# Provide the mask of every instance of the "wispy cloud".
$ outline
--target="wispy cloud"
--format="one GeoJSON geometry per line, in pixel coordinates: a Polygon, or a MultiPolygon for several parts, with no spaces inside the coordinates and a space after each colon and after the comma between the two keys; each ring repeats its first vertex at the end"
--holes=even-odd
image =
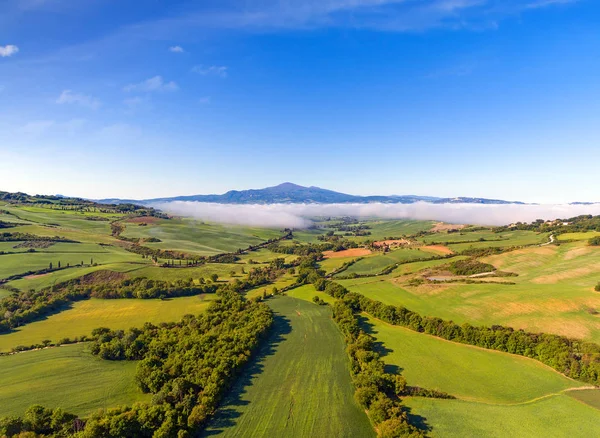
{"type": "Polygon", "coordinates": [[[268,227],[278,227],[305,228],[311,224],[311,218],[322,217],[347,216],[368,218],[433,220],[454,223],[488,225],[505,225],[519,221],[530,222],[539,219],[551,220],[559,218],[568,218],[584,214],[600,214],[600,204],[586,205],[526,205],[516,204],[494,205],[470,204],[434,204],[423,202],[411,204],[290,204],[255,205],[238,205],[177,201],[156,205],[160,208],[171,213],[193,217],[203,220],[224,223],[268,227]]]}
{"type": "Polygon", "coordinates": [[[15,45],[9,44],[10,45],[0,46],[0,57],[9,57],[14,55],[19,52],[19,47],[15,45]]]}
{"type": "Polygon", "coordinates": [[[97,109],[101,106],[101,102],[97,99],[91,96],[78,93],[75,93],[71,90],[64,90],[61,94],[56,101],[57,104],[75,104],[92,109],[97,109]]]}
{"type": "Polygon", "coordinates": [[[184,53],[185,51],[181,46],[175,45],[177,46],[173,46],[169,47],[169,51],[173,53],[184,53]]]}
{"type": "Polygon", "coordinates": [[[207,96],[199,99],[199,103],[204,104],[209,104],[211,102],[211,98],[207,96]]]}
{"type": "Polygon", "coordinates": [[[155,92],[157,91],[162,92],[162,91],[166,92],[177,91],[179,88],[177,84],[173,81],[165,82],[162,76],[158,75],[136,84],[129,84],[122,89],[127,92],[155,92]]]}
{"type": "Polygon", "coordinates": [[[209,66],[205,66],[200,65],[192,67],[192,72],[197,73],[201,75],[208,76],[218,76],[224,78],[228,76],[228,67],[224,66],[215,66],[217,65],[209,66]]]}
{"type": "Polygon", "coordinates": [[[268,0],[250,0],[237,7],[236,3],[224,2],[221,10],[196,11],[179,18],[153,23],[165,31],[167,26],[180,30],[188,27],[209,29],[213,28],[238,29],[309,29],[331,27],[380,30],[394,32],[412,32],[438,28],[458,29],[465,28],[496,28],[499,21],[532,9],[536,9],[570,3],[575,3],[580,0],[314,0],[292,1],[268,0]]]}

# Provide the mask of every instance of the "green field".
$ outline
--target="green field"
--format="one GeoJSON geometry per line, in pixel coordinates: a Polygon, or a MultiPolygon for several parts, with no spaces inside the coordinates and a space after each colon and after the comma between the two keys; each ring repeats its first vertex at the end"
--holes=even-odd
{"type": "Polygon", "coordinates": [[[185,218],[178,218],[167,220],[161,220],[143,227],[132,223],[126,223],[126,229],[123,235],[127,237],[140,238],[159,238],[161,242],[143,244],[148,247],[194,253],[201,255],[209,255],[233,251],[262,243],[269,239],[281,237],[282,233],[278,230],[271,229],[221,225],[202,222],[185,218]]]}
{"type": "Polygon", "coordinates": [[[37,250],[33,253],[24,253],[0,255],[0,278],[5,278],[15,274],[24,273],[30,271],[37,271],[48,268],[51,262],[56,269],[60,261],[61,267],[66,267],[68,264],[74,267],[82,262],[87,266],[92,262],[101,265],[126,262],[140,264],[144,263],[149,264],[149,260],[116,246],[103,246],[92,244],[88,244],[60,243],[43,250],[37,250]]]}
{"type": "Polygon", "coordinates": [[[370,240],[382,240],[389,237],[397,237],[413,235],[421,231],[428,231],[435,225],[435,221],[402,220],[401,220],[374,220],[368,222],[370,234],[369,236],[358,237],[352,238],[359,241],[370,240]]]}
{"type": "Polygon", "coordinates": [[[0,357],[0,389],[0,416],[13,415],[22,415],[27,408],[34,404],[41,404],[47,407],[55,408],[59,407],[79,415],[87,415],[100,408],[107,408],[149,399],[149,396],[143,394],[134,383],[134,378],[136,363],[128,361],[104,361],[87,353],[85,344],[72,345],[22,353],[9,356],[0,357]]]}
{"type": "Polygon", "coordinates": [[[312,284],[307,284],[309,285],[304,285],[286,292],[286,295],[295,298],[311,302],[316,295],[321,299],[327,303],[332,304],[335,302],[335,299],[329,295],[323,292],[316,290],[312,284]]]}
{"type": "Polygon", "coordinates": [[[418,259],[430,258],[433,254],[416,249],[399,249],[394,251],[374,255],[366,256],[361,260],[355,263],[346,270],[338,274],[341,276],[353,274],[377,274],[387,267],[395,264],[418,259]]]}
{"type": "Polygon", "coordinates": [[[439,438],[454,437],[458,438],[471,437],[492,437],[503,438],[507,437],[526,438],[553,437],[593,437],[600,436],[600,411],[584,404],[566,395],[558,395],[539,400],[535,402],[511,406],[494,405],[458,400],[448,400],[417,398],[408,398],[403,401],[410,409],[410,415],[425,418],[425,422],[431,429],[430,436],[439,438]]]}
{"type": "Polygon", "coordinates": [[[537,361],[523,357],[452,342],[385,323],[369,317],[365,323],[367,330],[381,343],[386,364],[394,365],[400,368],[409,385],[439,390],[464,400],[498,404],[522,403],[541,397],[558,393],[566,389],[585,386],[585,384],[571,380],[537,361]]]}
{"type": "Polygon", "coordinates": [[[93,328],[104,327],[116,329],[126,329],[132,327],[140,327],[146,322],[155,323],[177,321],[185,314],[196,314],[202,312],[214,297],[210,295],[163,300],[121,299],[106,300],[92,299],[74,303],[71,308],[50,316],[45,319],[28,324],[8,334],[0,334],[0,351],[7,351],[19,345],[29,345],[38,344],[47,339],[54,342],[66,337],[71,338],[83,335],[90,335],[93,328]]]}
{"type": "Polygon", "coordinates": [[[367,416],[354,400],[348,360],[342,336],[332,319],[329,307],[316,305],[289,297],[279,297],[268,301],[276,314],[276,324],[271,338],[256,360],[237,383],[206,435],[245,437],[265,436],[280,437],[370,437],[375,435],[367,416]]]}
{"type": "Polygon", "coordinates": [[[600,236],[600,232],[596,231],[590,231],[586,232],[578,232],[559,234],[556,239],[560,241],[581,240],[588,240],[594,237],[600,236]]]}

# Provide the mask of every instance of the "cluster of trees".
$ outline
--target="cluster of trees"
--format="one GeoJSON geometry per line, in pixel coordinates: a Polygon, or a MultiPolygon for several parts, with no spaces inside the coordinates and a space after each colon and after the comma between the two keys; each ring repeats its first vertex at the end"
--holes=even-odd
{"type": "Polygon", "coordinates": [[[600,236],[596,236],[588,240],[588,245],[593,246],[600,246],[600,236]]]}
{"type": "Polygon", "coordinates": [[[102,437],[110,438],[133,437],[187,437],[197,435],[214,413],[220,400],[259,345],[274,321],[272,312],[265,304],[254,301],[246,301],[237,293],[229,289],[219,290],[219,299],[211,304],[206,312],[197,316],[187,315],[178,323],[164,323],[157,326],[147,322],[141,329],[131,329],[125,332],[100,329],[94,331],[95,340],[91,347],[94,354],[109,360],[139,360],[135,380],[143,392],[153,394],[152,401],[147,403],[137,403],[130,407],[122,407],[98,411],[85,422],[67,414],[60,417],[60,421],[51,421],[56,411],[36,407],[29,408],[42,412],[35,417],[43,419],[32,423],[27,414],[24,419],[15,418],[0,420],[0,433],[10,437],[26,431],[53,436],[70,436],[79,431],[78,436],[83,438],[102,437]]]}
{"type": "Polygon", "coordinates": [[[383,438],[402,437],[423,437],[425,433],[410,423],[399,397],[405,393],[407,387],[405,379],[399,375],[385,372],[385,364],[373,347],[373,338],[367,334],[361,329],[355,312],[344,300],[336,302],[333,307],[333,317],[343,333],[347,344],[347,351],[350,357],[352,378],[355,388],[355,397],[357,401],[367,412],[369,417],[379,432],[379,436],[383,438]]]}
{"type": "Polygon", "coordinates": [[[0,221],[0,229],[7,228],[12,228],[16,226],[17,226],[17,224],[3,221],[0,221]]]}
{"type": "Polygon", "coordinates": [[[125,298],[137,298],[144,299],[189,296],[205,293],[215,293],[219,287],[215,284],[205,284],[195,285],[192,279],[169,282],[143,278],[127,279],[120,282],[110,283],[86,284],[85,277],[75,279],[37,291],[33,290],[17,293],[0,300],[0,333],[5,332],[57,311],[69,303],[93,297],[106,299],[125,298]]]}
{"type": "Polygon", "coordinates": [[[460,275],[464,276],[473,275],[495,271],[496,269],[493,265],[485,263],[480,262],[473,258],[469,259],[463,260],[458,260],[449,264],[448,266],[448,270],[455,275],[460,275]]]}
{"type": "Polygon", "coordinates": [[[54,409],[48,408],[38,405],[33,405],[27,409],[23,417],[6,417],[0,419],[0,436],[10,437],[17,436],[29,437],[53,435],[59,437],[63,437],[70,436],[74,433],[83,430],[85,422],[78,420],[75,415],[67,413],[61,408],[54,409]]]}
{"type": "Polygon", "coordinates": [[[8,242],[15,241],[29,241],[52,242],[75,243],[79,243],[79,242],[69,239],[62,237],[56,236],[52,237],[44,236],[40,236],[28,233],[14,232],[15,233],[6,232],[2,232],[0,235],[0,241],[8,242]]]}
{"type": "Polygon", "coordinates": [[[600,231],[600,216],[585,215],[578,216],[566,219],[557,219],[553,221],[547,222],[541,219],[535,221],[530,223],[524,223],[518,222],[512,225],[495,228],[494,231],[499,232],[510,230],[525,230],[541,232],[565,233],[572,232],[600,231]]]}

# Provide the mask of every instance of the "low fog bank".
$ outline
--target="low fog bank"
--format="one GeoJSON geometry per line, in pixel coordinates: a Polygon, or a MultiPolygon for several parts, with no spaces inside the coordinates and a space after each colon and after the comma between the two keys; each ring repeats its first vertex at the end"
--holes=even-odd
{"type": "Polygon", "coordinates": [[[272,204],[268,205],[258,204],[224,204],[183,201],[172,202],[156,204],[155,206],[168,213],[196,218],[201,220],[228,224],[275,228],[307,228],[313,223],[309,218],[349,216],[363,218],[432,220],[458,224],[491,225],[505,225],[516,222],[531,222],[537,219],[551,220],[559,218],[567,218],[585,214],[600,215],[600,204],[586,205],[525,205],[513,204],[493,205],[471,204],[434,204],[423,202],[411,204],[383,204],[379,203],[363,204],[272,204]]]}

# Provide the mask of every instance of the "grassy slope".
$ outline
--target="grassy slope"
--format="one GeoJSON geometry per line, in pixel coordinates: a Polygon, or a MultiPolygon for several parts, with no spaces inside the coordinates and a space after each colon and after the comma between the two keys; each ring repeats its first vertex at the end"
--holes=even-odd
{"type": "Polygon", "coordinates": [[[203,297],[190,297],[178,298],[165,301],[157,300],[126,299],[104,300],[93,299],[77,302],[69,309],[57,314],[52,315],[45,319],[28,324],[11,333],[5,334],[0,334],[0,351],[6,351],[18,345],[30,345],[40,343],[46,339],[56,342],[65,337],[75,337],[83,335],[89,335],[94,328],[105,327],[116,329],[125,329],[131,327],[142,326],[146,321],[154,323],[176,321],[186,314],[196,314],[204,310],[213,297],[207,294],[203,297]]]}
{"type": "Polygon", "coordinates": [[[142,227],[130,223],[126,225],[126,229],[123,235],[127,237],[155,237],[162,241],[157,243],[145,243],[149,247],[175,250],[206,255],[235,251],[238,249],[261,243],[271,238],[281,237],[282,233],[277,230],[258,228],[220,225],[200,222],[189,219],[172,219],[170,220],[161,220],[156,223],[142,227]]]}
{"type": "Polygon", "coordinates": [[[275,329],[269,345],[242,378],[221,410],[221,415],[213,424],[207,435],[246,437],[262,436],[315,437],[375,436],[367,416],[354,401],[348,361],[342,336],[331,318],[329,308],[288,297],[279,297],[269,301],[277,316],[275,329]]]}
{"type": "Polygon", "coordinates": [[[512,406],[488,405],[480,403],[457,400],[447,400],[416,398],[405,399],[404,403],[411,409],[411,414],[425,417],[427,423],[432,429],[430,436],[435,437],[487,437],[503,438],[508,437],[528,438],[551,437],[591,437],[600,435],[600,411],[577,401],[566,395],[557,395],[531,403],[512,406]]]}
{"type": "Polygon", "coordinates": [[[526,402],[545,395],[557,393],[569,388],[585,386],[585,384],[568,379],[550,368],[534,360],[518,356],[451,342],[396,326],[393,326],[369,317],[367,326],[376,339],[383,344],[384,360],[387,364],[398,366],[410,385],[440,390],[466,400],[505,404],[526,402]]]}
{"type": "Polygon", "coordinates": [[[0,255],[0,278],[29,271],[35,271],[48,268],[51,262],[54,268],[58,267],[59,261],[64,268],[68,263],[72,266],[79,264],[83,261],[87,266],[92,260],[96,264],[122,263],[125,262],[139,264],[150,263],[149,260],[145,259],[138,255],[127,251],[119,247],[110,247],[88,244],[60,244],[43,251],[39,250],[34,253],[27,253],[0,255]]]}
{"type": "Polygon", "coordinates": [[[9,415],[21,415],[30,405],[41,404],[50,407],[61,407],[68,411],[81,415],[86,415],[97,409],[111,407],[121,404],[128,404],[148,398],[134,384],[135,362],[121,361],[104,361],[93,356],[85,350],[85,344],[67,346],[23,353],[10,356],[0,357],[0,389],[0,416],[9,415]]]}
{"type": "Polygon", "coordinates": [[[338,281],[349,289],[389,304],[402,305],[425,315],[436,316],[462,323],[466,322],[489,325],[502,324],[534,331],[545,331],[600,342],[600,317],[593,313],[600,310],[600,294],[593,290],[600,279],[600,248],[590,247],[583,242],[554,246],[534,247],[480,259],[502,270],[518,273],[518,277],[509,278],[516,285],[478,284],[459,284],[408,286],[404,278],[381,277],[338,281]]]}

